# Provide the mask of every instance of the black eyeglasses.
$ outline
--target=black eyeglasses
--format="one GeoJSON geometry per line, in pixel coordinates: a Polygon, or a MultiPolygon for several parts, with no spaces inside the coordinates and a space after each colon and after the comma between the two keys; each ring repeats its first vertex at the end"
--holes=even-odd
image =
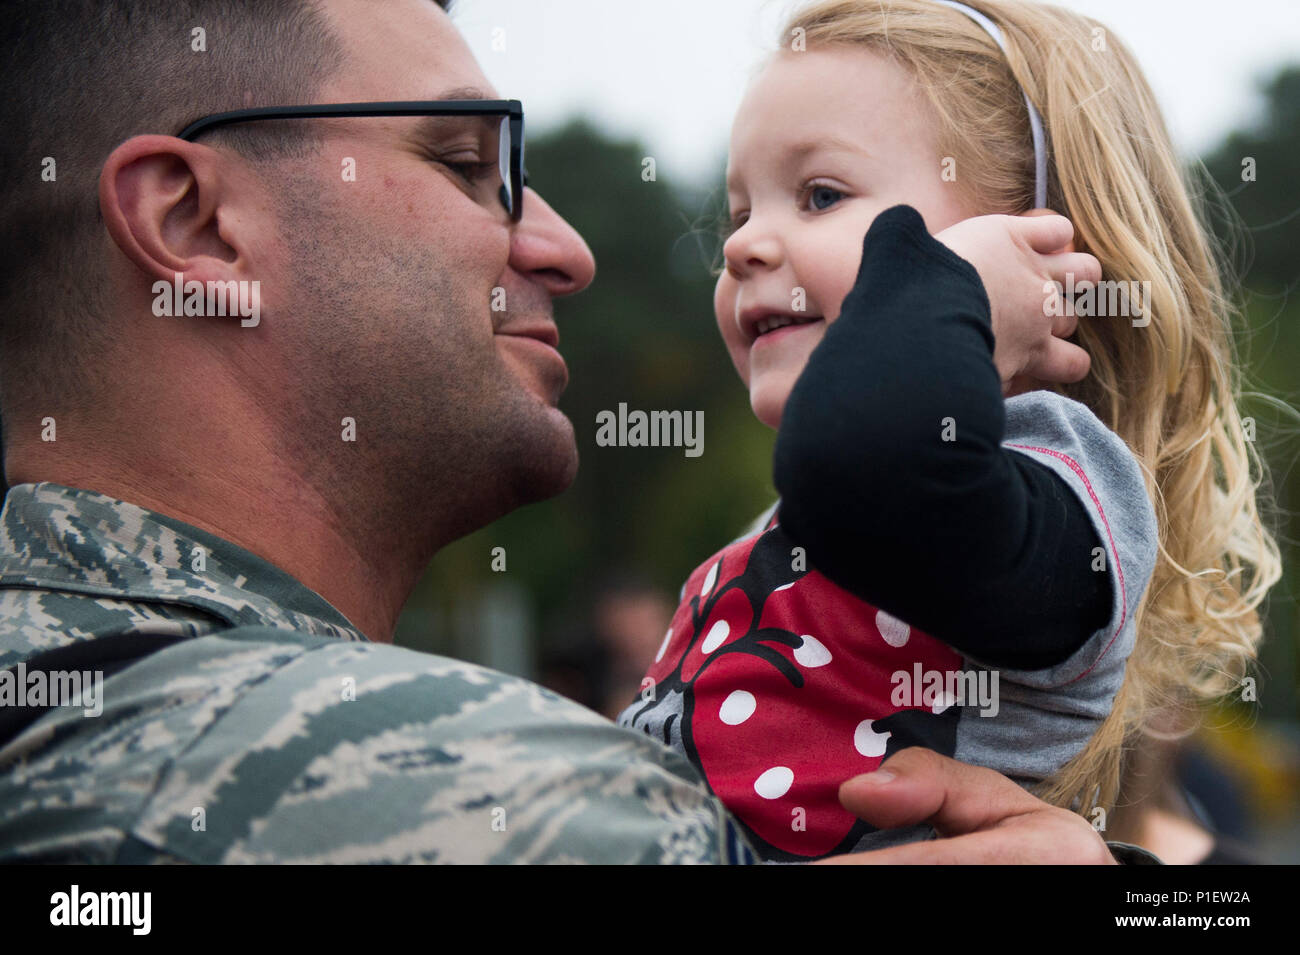
{"type": "Polygon", "coordinates": [[[522,214],[524,188],[528,182],[524,161],[523,107],[520,100],[483,100],[403,101],[249,108],[213,114],[190,123],[176,136],[189,142],[202,133],[218,127],[250,121],[309,118],[420,116],[502,116],[498,137],[498,167],[502,181],[499,198],[513,221],[518,222],[522,214]]]}

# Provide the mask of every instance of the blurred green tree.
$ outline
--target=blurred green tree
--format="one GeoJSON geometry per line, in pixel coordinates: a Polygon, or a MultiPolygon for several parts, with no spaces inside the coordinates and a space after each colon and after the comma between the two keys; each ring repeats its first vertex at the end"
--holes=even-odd
{"type": "Polygon", "coordinates": [[[1300,302],[1294,295],[1300,282],[1300,160],[1300,66],[1287,66],[1263,83],[1261,119],[1249,128],[1234,131],[1203,160],[1216,189],[1208,193],[1211,224],[1224,252],[1227,281],[1238,288],[1245,319],[1236,336],[1246,393],[1241,413],[1256,419],[1256,448],[1269,467],[1272,504],[1264,516],[1273,523],[1283,553],[1284,579],[1270,594],[1261,660],[1260,702],[1265,719],[1300,719],[1300,654],[1300,610],[1295,599],[1300,590],[1300,483],[1295,472],[1300,455],[1296,409],[1300,404],[1300,302]]]}

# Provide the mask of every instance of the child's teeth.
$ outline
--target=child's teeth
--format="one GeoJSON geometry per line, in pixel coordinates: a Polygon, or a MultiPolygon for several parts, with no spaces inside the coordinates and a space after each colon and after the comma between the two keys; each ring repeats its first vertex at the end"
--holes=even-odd
{"type": "Polygon", "coordinates": [[[811,316],[798,319],[792,316],[780,315],[774,315],[761,320],[754,326],[757,337],[772,331],[790,325],[819,321],[819,316],[811,316]]]}

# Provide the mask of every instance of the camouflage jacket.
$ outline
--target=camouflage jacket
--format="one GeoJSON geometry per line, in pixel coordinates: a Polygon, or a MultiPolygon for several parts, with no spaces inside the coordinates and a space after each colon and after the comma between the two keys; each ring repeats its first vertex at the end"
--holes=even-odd
{"type": "Polygon", "coordinates": [[[370,642],[324,599],[278,568],[230,542],[169,517],[92,492],[41,482],[9,490],[0,523],[0,862],[639,862],[753,862],[755,857],[736,826],[684,758],[536,685],[463,662],[370,642]]]}

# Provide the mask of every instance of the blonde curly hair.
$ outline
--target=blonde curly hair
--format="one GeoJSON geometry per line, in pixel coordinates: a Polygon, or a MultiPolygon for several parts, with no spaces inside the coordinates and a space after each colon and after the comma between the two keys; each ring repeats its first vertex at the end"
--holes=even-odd
{"type": "Polygon", "coordinates": [[[1003,30],[1007,54],[966,14],[930,0],[823,0],[797,10],[783,29],[782,42],[797,38],[809,49],[844,44],[867,48],[909,69],[936,116],[940,154],[955,159],[964,199],[984,213],[1022,214],[1034,205],[1034,153],[1023,89],[1043,118],[1049,146],[1049,206],[1073,221],[1076,247],[1099,258],[1106,280],[1150,282],[1145,327],[1123,322],[1081,320],[1073,339],[1092,356],[1086,380],[1052,389],[1086,405],[1128,444],[1142,466],[1159,525],[1159,554],[1150,584],[1137,611],[1137,643],[1111,713],[1083,751],[1036,790],[1048,802],[1086,814],[1116,806],[1126,750],[1153,728],[1161,711],[1192,708],[1238,689],[1255,659],[1261,635],[1260,605],[1282,572],[1274,535],[1262,522],[1256,500],[1267,476],[1238,412],[1242,391],[1231,325],[1241,317],[1225,287],[1205,215],[1205,197],[1180,165],[1155,98],[1131,52],[1099,22],[1056,6],[1010,0],[968,0],[1003,30]]]}

